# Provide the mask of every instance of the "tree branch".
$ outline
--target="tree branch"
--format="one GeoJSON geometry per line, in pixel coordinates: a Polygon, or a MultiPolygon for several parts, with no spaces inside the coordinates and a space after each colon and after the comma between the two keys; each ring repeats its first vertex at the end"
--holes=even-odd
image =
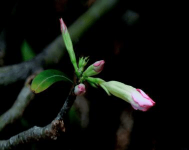
{"type": "Polygon", "coordinates": [[[42,139],[49,139],[56,140],[58,134],[60,130],[65,131],[64,126],[64,125],[63,121],[55,121],[50,124],[42,128],[43,127],[38,127],[34,126],[34,127],[29,129],[29,130],[22,132],[14,136],[7,140],[0,141],[0,150],[8,150],[13,148],[21,144],[23,144],[38,141],[42,139]]]}
{"type": "MultiPolygon", "coordinates": [[[[0,69],[0,86],[4,86],[21,80],[25,80],[28,76],[34,73],[38,70],[46,66],[59,63],[63,56],[65,51],[65,47],[63,43],[61,35],[54,40],[54,41],[32,60],[18,64],[1,68],[0,69]]],[[[56,140],[60,132],[65,132],[65,126],[63,120],[65,121],[68,113],[76,97],[73,93],[73,89],[72,89],[62,108],[55,119],[48,125],[44,127],[34,127],[28,130],[18,134],[14,136],[7,140],[0,141],[0,150],[11,149],[19,145],[41,140],[42,139],[49,139],[56,140]]],[[[74,45],[78,40],[87,30],[89,28],[102,16],[110,10],[111,10],[118,0],[99,0],[94,3],[92,7],[75,22],[69,29],[70,35],[72,39],[74,45]]]]}
{"type": "Polygon", "coordinates": [[[73,89],[72,89],[63,106],[55,119],[48,125],[44,127],[39,127],[35,126],[26,131],[20,133],[14,136],[7,140],[4,140],[0,141],[0,150],[7,150],[17,146],[21,144],[24,144],[37,141],[44,139],[49,139],[56,140],[60,133],[61,132],[65,132],[65,126],[63,120],[64,119],[66,118],[69,111],[76,97],[73,93],[73,89]]]}
{"type": "Polygon", "coordinates": [[[11,108],[2,115],[0,117],[0,131],[4,129],[5,126],[11,123],[12,123],[16,120],[21,117],[24,112],[24,111],[28,105],[34,97],[34,93],[30,90],[30,86],[29,86],[28,82],[30,82],[31,78],[32,80],[34,76],[30,76],[27,80],[24,86],[20,92],[15,102],[11,108]]]}
{"type": "MultiPolygon", "coordinates": [[[[37,70],[46,66],[59,63],[59,62],[62,58],[65,52],[65,48],[64,44],[62,40],[62,36],[60,35],[47,47],[39,54],[33,59],[29,61],[14,65],[0,68],[0,86],[4,86],[18,81],[21,80],[25,80],[28,76],[32,74],[37,70]]],[[[70,35],[72,39],[73,44],[75,44],[90,27],[105,14],[115,5],[118,0],[98,0],[93,4],[91,8],[73,23],[69,29],[70,35]]]]}
{"type": "Polygon", "coordinates": [[[67,115],[74,102],[76,98],[75,94],[73,94],[74,87],[70,92],[70,93],[65,102],[58,115],[57,114],[56,120],[65,120],[68,115],[67,115]]]}
{"type": "Polygon", "coordinates": [[[3,66],[4,64],[4,59],[6,47],[5,34],[5,30],[4,28],[0,34],[0,66],[3,66]]]}

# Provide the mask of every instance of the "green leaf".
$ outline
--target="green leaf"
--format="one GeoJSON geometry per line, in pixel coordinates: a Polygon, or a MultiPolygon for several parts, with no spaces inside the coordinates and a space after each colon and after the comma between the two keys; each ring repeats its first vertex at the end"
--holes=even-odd
{"type": "Polygon", "coordinates": [[[35,57],[35,53],[34,52],[30,46],[27,42],[28,41],[24,40],[21,46],[21,50],[23,61],[27,61],[35,57]]]}
{"type": "Polygon", "coordinates": [[[62,18],[60,18],[60,23],[61,29],[63,40],[65,44],[65,46],[69,54],[70,59],[74,67],[76,73],[77,75],[77,70],[78,70],[76,58],[75,53],[73,47],[72,41],[67,28],[62,18]]]}
{"type": "Polygon", "coordinates": [[[37,75],[33,80],[31,86],[31,90],[36,93],[39,93],[45,90],[49,87],[56,82],[61,81],[71,81],[69,82],[74,83],[62,72],[57,70],[51,69],[47,70],[46,70],[37,75]]]}

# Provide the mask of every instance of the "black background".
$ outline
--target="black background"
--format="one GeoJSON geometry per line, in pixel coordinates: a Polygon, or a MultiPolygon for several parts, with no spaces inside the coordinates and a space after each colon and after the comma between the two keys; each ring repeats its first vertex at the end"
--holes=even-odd
{"type": "MultiPolygon", "coordinates": [[[[186,150],[189,148],[188,141],[188,107],[187,103],[188,99],[187,92],[185,87],[186,83],[186,59],[180,48],[176,48],[176,42],[172,41],[172,37],[178,28],[173,27],[177,21],[170,22],[171,14],[163,3],[136,1],[127,1],[121,0],[117,6],[99,20],[85,34],[74,47],[77,58],[82,55],[86,56],[90,56],[89,64],[102,59],[106,62],[103,72],[98,76],[108,81],[113,80],[120,81],[145,91],[157,104],[147,112],[134,111],[133,116],[135,121],[131,137],[131,143],[128,150],[136,150],[141,149],[148,150],[157,149],[161,150],[166,149],[171,149],[186,150]],[[129,25],[124,21],[123,16],[127,9],[137,12],[140,16],[138,22],[133,25],[129,25]]],[[[20,45],[25,38],[37,54],[60,34],[59,27],[59,18],[63,17],[66,24],[70,25],[89,8],[85,5],[86,1],[76,1],[72,0],[62,1],[45,0],[11,1],[0,0],[0,31],[6,28],[6,36],[7,50],[5,60],[5,66],[14,64],[22,61],[20,50],[20,45]]],[[[83,133],[78,132],[77,135],[71,135],[70,140],[65,140],[64,134],[57,142],[49,142],[48,145],[45,141],[38,145],[39,149],[53,148],[62,144],[62,148],[72,148],[95,149],[112,149],[114,139],[114,135],[119,123],[118,116],[124,108],[130,108],[130,105],[114,97],[109,97],[101,90],[89,88],[88,98],[91,93],[91,105],[90,124],[89,129],[83,133]],[[79,143],[84,139],[85,146],[79,143]],[[107,126],[109,122],[114,122],[111,126],[107,126]],[[63,146],[61,139],[66,141],[63,146]]],[[[52,120],[59,110],[62,104],[62,99],[66,99],[66,94],[69,90],[65,84],[58,83],[36,97],[23,116],[29,123],[28,127],[21,127],[18,120],[14,126],[8,126],[0,135],[1,140],[35,125],[43,126],[52,120]],[[56,103],[52,102],[56,98],[56,103]],[[52,109],[52,103],[54,104],[52,109]]],[[[0,113],[4,112],[11,106],[24,83],[20,82],[5,87],[1,87],[1,96],[0,113]]],[[[55,68],[69,73],[72,69],[68,59],[68,54],[55,68]]],[[[28,148],[33,146],[29,144],[28,148]]]]}

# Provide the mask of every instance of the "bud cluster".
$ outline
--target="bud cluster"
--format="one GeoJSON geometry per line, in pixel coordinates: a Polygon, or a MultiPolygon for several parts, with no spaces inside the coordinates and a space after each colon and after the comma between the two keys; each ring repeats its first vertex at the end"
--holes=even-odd
{"type": "Polygon", "coordinates": [[[85,71],[84,68],[87,64],[89,60],[88,57],[80,57],[79,61],[77,66],[75,54],[73,48],[71,39],[66,26],[62,19],[60,19],[60,22],[61,30],[64,42],[70,57],[70,59],[74,67],[77,76],[79,80],[79,84],[75,86],[74,91],[75,95],[83,95],[86,91],[85,86],[82,82],[86,81],[92,86],[96,88],[99,86],[103,88],[106,92],[109,95],[113,95],[131,104],[132,107],[136,110],[146,111],[151,107],[155,105],[155,102],[144,92],[140,89],[137,89],[131,86],[122,83],[117,81],[111,81],[107,82],[99,78],[94,78],[90,76],[93,76],[98,75],[103,69],[105,62],[104,60],[97,61],[89,66],[85,71]]]}

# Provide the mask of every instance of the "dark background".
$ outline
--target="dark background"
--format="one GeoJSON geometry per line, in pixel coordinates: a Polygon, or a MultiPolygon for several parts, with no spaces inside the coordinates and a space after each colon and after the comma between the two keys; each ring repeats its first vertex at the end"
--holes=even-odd
{"type": "MultiPolygon", "coordinates": [[[[131,1],[120,0],[116,6],[93,25],[84,35],[74,47],[77,58],[81,56],[90,56],[89,64],[102,59],[106,62],[103,72],[99,76],[107,81],[114,80],[119,81],[143,90],[156,102],[156,105],[147,112],[135,111],[132,114],[134,119],[134,123],[130,139],[129,150],[136,150],[140,149],[149,150],[156,150],[171,149],[186,150],[189,148],[188,141],[188,107],[187,102],[188,98],[184,89],[179,83],[186,83],[184,75],[185,71],[184,62],[179,60],[182,56],[178,49],[176,53],[171,48],[175,44],[169,45],[170,29],[169,16],[165,11],[163,5],[155,2],[131,1]],[[135,13],[139,18],[134,21],[130,20],[126,14],[129,10],[135,13]]],[[[0,0],[0,32],[4,32],[6,41],[6,54],[2,66],[6,66],[22,62],[23,61],[20,49],[23,40],[26,40],[36,54],[40,53],[48,44],[60,34],[59,25],[59,18],[63,17],[68,27],[92,5],[93,0],[56,0],[40,1],[34,0],[6,1],[0,0]]],[[[130,105],[114,97],[108,97],[104,91],[100,89],[94,89],[89,87],[87,97],[90,102],[89,125],[85,130],[79,129],[73,125],[67,134],[62,136],[56,141],[44,141],[24,146],[18,149],[45,149],[50,148],[56,149],[61,146],[64,149],[114,149],[115,141],[115,132],[119,125],[119,116],[124,109],[133,112],[130,105]]],[[[58,112],[69,91],[65,84],[57,83],[42,93],[38,94],[29,106],[24,114],[23,118],[19,120],[13,125],[9,125],[4,131],[0,133],[0,138],[5,139],[24,130],[35,125],[39,126],[43,126],[50,122],[58,112]],[[52,102],[56,99],[56,103],[52,102]]],[[[1,87],[1,95],[0,114],[7,110],[13,103],[24,83],[25,82],[19,82],[5,87],[1,87]]],[[[67,53],[64,58],[58,65],[52,67],[69,73],[73,71],[67,53]]]]}

